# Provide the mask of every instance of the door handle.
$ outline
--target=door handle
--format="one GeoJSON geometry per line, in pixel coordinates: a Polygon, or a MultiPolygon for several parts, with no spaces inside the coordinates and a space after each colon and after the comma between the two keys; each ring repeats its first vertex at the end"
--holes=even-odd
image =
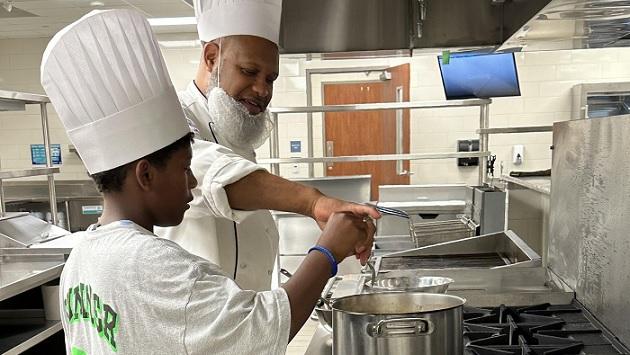
{"type": "MultiPolygon", "coordinates": [[[[396,144],[395,153],[398,154],[403,154],[404,146],[403,142],[404,126],[404,119],[403,110],[399,109],[400,110],[396,110],[396,133],[395,140],[396,144]]],[[[408,176],[409,172],[404,169],[404,160],[396,160],[396,172],[398,176],[408,176]]],[[[404,88],[400,86],[396,88],[396,102],[404,102],[404,88]]]]}
{"type": "MultiPolygon", "coordinates": [[[[334,142],[332,141],[326,141],[326,155],[327,157],[331,157],[334,156],[334,142]]],[[[332,170],[333,168],[333,163],[331,162],[327,163],[326,162],[326,166],[327,170],[332,170]]]]}

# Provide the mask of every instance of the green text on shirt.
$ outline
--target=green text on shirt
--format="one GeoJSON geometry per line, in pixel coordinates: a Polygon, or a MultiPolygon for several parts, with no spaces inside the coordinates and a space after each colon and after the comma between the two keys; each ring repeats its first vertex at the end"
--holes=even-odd
{"type": "Polygon", "coordinates": [[[88,322],[97,331],[99,336],[109,345],[114,352],[117,352],[117,348],[115,338],[118,331],[118,325],[119,319],[118,315],[111,306],[103,302],[97,294],[92,292],[92,286],[81,283],[76,286],[69,289],[64,299],[64,307],[65,313],[70,323],[82,322],[88,322]]]}

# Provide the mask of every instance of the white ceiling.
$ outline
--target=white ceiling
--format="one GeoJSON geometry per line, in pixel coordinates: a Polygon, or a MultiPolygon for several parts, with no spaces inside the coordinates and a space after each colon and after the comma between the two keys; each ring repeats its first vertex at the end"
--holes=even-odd
{"type": "MultiPolygon", "coordinates": [[[[148,17],[185,17],[194,16],[193,9],[183,0],[97,0],[105,6],[91,6],[96,0],[13,0],[14,12],[16,8],[36,15],[36,17],[27,17],[5,18],[12,15],[0,6],[0,39],[17,38],[28,38],[51,37],[58,31],[68,24],[76,20],[93,9],[130,8],[138,10],[148,17]]],[[[157,27],[153,29],[158,33],[184,33],[197,32],[193,24],[188,26],[179,26],[157,27]]]]}

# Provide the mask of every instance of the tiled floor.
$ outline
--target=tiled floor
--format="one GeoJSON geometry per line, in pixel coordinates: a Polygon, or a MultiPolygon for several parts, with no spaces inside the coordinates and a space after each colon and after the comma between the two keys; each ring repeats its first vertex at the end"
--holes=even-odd
{"type": "Polygon", "coordinates": [[[319,323],[315,321],[309,319],[300,331],[289,344],[287,350],[286,355],[304,355],[310,341],[319,323]]]}

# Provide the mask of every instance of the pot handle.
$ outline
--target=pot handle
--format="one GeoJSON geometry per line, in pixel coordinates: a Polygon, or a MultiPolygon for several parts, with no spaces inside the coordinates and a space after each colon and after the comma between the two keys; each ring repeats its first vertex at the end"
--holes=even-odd
{"type": "Polygon", "coordinates": [[[377,338],[382,337],[418,336],[430,335],[433,332],[434,326],[430,320],[423,318],[416,318],[412,317],[410,318],[400,318],[380,320],[376,323],[369,323],[367,326],[367,332],[369,336],[377,338]]]}

